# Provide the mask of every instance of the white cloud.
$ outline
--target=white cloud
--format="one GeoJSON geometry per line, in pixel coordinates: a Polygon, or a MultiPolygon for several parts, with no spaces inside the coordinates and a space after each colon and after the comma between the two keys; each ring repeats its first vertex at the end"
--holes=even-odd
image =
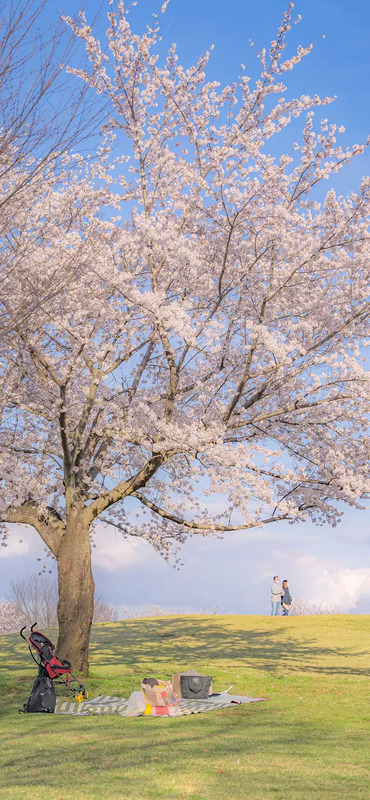
{"type": "Polygon", "coordinates": [[[92,552],[92,559],[93,565],[111,573],[119,572],[130,569],[135,565],[137,566],[141,564],[144,568],[148,561],[149,557],[149,551],[152,553],[152,548],[146,543],[134,537],[124,537],[114,533],[111,529],[104,530],[100,528],[94,536],[94,546],[92,552]]]}
{"type": "Polygon", "coordinates": [[[9,526],[9,535],[6,541],[6,546],[0,548],[0,559],[10,559],[32,555],[36,555],[43,550],[44,545],[36,531],[32,527],[23,525],[9,526]]]}
{"type": "Polygon", "coordinates": [[[299,557],[293,556],[290,564],[288,557],[286,573],[292,575],[291,586],[292,595],[300,598],[315,605],[322,605],[330,607],[339,607],[344,611],[356,607],[360,600],[370,596],[370,568],[362,567],[357,568],[345,567],[328,558],[320,558],[309,555],[299,557]]]}
{"type": "Polygon", "coordinates": [[[361,598],[370,594],[370,568],[361,568],[357,569],[343,568],[330,573],[325,568],[317,581],[317,591],[320,597],[321,602],[341,606],[345,608],[355,607],[361,598]]]}
{"type": "MultiPolygon", "coordinates": [[[[134,565],[145,565],[148,561],[150,555],[153,551],[149,544],[134,537],[124,538],[121,534],[116,534],[113,528],[106,529],[101,525],[94,536],[94,546],[92,550],[93,566],[97,566],[109,572],[118,572],[125,568],[129,569],[134,565]]],[[[39,557],[45,557],[45,546],[39,535],[31,526],[21,525],[11,525],[9,529],[9,535],[6,541],[6,546],[0,548],[0,559],[17,559],[23,557],[27,557],[31,559],[39,557]]],[[[33,560],[29,564],[34,567],[33,560]]]]}

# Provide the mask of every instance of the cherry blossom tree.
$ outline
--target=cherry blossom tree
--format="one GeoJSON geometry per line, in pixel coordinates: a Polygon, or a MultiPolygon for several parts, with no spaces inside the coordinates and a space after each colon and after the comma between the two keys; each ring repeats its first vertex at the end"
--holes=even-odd
{"type": "MultiPolygon", "coordinates": [[[[310,45],[285,58],[286,37],[293,23],[291,3],[273,43],[259,54],[262,72],[253,89],[243,67],[239,81],[223,88],[206,80],[207,53],[190,69],[180,66],[174,44],[162,66],[158,56],[159,16],[141,36],[132,31],[123,1],[108,4],[107,48],[97,40],[83,13],[68,23],[86,47],[90,69],[68,68],[110,105],[110,119],[103,129],[101,146],[92,159],[66,155],[63,177],[46,174],[44,196],[35,201],[29,225],[13,222],[23,233],[17,245],[30,253],[26,268],[15,265],[6,290],[8,314],[15,317],[18,300],[31,286],[35,299],[57,280],[63,287],[62,295],[50,293],[9,335],[2,359],[1,520],[33,525],[59,563],[58,652],[86,674],[94,594],[90,537],[95,524],[117,527],[123,534],[143,537],[168,559],[189,534],[223,534],[287,520],[338,523],[338,503],[360,506],[366,491],[368,451],[365,429],[369,393],[362,351],[368,312],[366,285],[369,259],[368,209],[370,181],[364,178],[358,191],[346,197],[319,188],[365,147],[344,148],[336,141],[342,129],[324,119],[316,124],[314,109],[327,105],[331,99],[305,95],[290,100],[283,78],[312,50],[310,45]],[[301,117],[301,136],[295,134],[301,117]]],[[[10,252],[12,245],[3,237],[2,246],[10,252]]]]}
{"type": "Polygon", "coordinates": [[[23,624],[22,617],[20,610],[16,603],[14,601],[0,600],[0,635],[12,633],[19,631],[23,624]]]}
{"type": "MultiPolygon", "coordinates": [[[[14,267],[14,260],[27,262],[28,254],[20,244],[24,228],[15,228],[13,221],[21,219],[17,209],[21,209],[26,222],[36,198],[44,196],[45,181],[49,179],[51,166],[54,182],[60,165],[60,155],[92,135],[104,114],[103,103],[87,106],[87,87],[74,81],[62,68],[62,62],[78,56],[84,62],[83,50],[76,38],[60,18],[45,27],[47,0],[12,0],[0,4],[0,235],[13,241],[12,257],[6,260],[7,252],[1,247],[0,291],[14,267]]],[[[7,312],[5,287],[0,297],[0,340],[4,338],[14,323],[7,312]]],[[[19,321],[31,312],[34,298],[23,291],[18,310],[19,321]]],[[[55,292],[57,288],[55,281],[47,290],[55,292]]]]}

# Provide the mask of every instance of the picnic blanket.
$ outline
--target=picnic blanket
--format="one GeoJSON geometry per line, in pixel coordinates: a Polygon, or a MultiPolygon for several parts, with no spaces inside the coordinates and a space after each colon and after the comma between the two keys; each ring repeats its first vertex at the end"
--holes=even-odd
{"type": "MultiPolygon", "coordinates": [[[[125,716],[129,701],[128,699],[121,697],[99,695],[93,699],[82,702],[66,701],[57,699],[55,709],[55,713],[59,714],[79,716],[113,714],[125,716]]],[[[211,695],[207,700],[191,700],[181,699],[178,705],[171,708],[168,716],[175,716],[186,715],[224,708],[245,703],[258,702],[267,698],[262,697],[254,698],[245,696],[231,695],[225,692],[219,694],[211,695]]]]}

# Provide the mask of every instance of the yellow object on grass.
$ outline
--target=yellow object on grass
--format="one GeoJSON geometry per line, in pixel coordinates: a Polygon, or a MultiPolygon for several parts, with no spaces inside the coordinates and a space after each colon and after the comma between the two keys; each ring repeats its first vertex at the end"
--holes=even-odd
{"type": "Polygon", "coordinates": [[[75,698],[78,702],[82,702],[84,699],[88,699],[89,695],[89,692],[83,688],[80,691],[75,697],[75,698]]]}

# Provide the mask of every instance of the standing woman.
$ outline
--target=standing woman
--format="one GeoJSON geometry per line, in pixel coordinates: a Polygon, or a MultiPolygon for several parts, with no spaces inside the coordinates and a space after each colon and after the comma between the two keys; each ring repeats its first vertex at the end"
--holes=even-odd
{"type": "Polygon", "coordinates": [[[282,591],[283,593],[281,598],[282,612],[283,616],[289,615],[290,607],[292,602],[292,598],[290,594],[288,580],[284,579],[282,583],[282,591]]]}

